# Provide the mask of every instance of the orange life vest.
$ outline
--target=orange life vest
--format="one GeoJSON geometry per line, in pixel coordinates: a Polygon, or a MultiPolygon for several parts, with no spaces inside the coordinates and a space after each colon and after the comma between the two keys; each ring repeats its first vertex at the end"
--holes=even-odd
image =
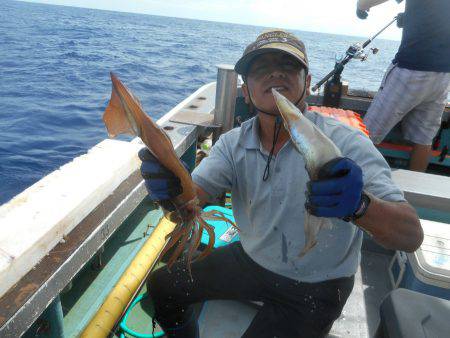
{"type": "Polygon", "coordinates": [[[360,115],[354,111],[337,108],[313,106],[309,106],[309,110],[321,113],[323,115],[335,118],[341,122],[357,129],[358,129],[366,135],[369,136],[369,132],[364,123],[360,115]]]}

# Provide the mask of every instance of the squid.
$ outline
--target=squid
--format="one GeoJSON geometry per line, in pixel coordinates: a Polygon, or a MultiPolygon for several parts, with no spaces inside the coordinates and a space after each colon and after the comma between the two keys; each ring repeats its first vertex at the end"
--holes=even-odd
{"type": "MultiPolygon", "coordinates": [[[[305,168],[308,173],[311,180],[317,180],[319,177],[319,172],[323,165],[336,158],[342,156],[340,149],[312,122],[302,114],[302,112],[292,103],[275,89],[271,88],[274,96],[275,102],[281,115],[285,129],[287,130],[295,148],[305,160],[305,168]]],[[[332,223],[329,218],[317,217],[305,211],[304,227],[305,235],[305,245],[299,256],[302,257],[317,244],[317,236],[322,228],[332,228],[332,223]]]]}
{"type": "Polygon", "coordinates": [[[174,230],[167,235],[165,247],[160,255],[160,260],[171,248],[175,248],[167,263],[169,270],[182,254],[187,245],[189,245],[187,253],[187,265],[189,273],[192,279],[191,265],[195,253],[200,244],[203,231],[207,232],[209,236],[209,241],[205,249],[196,259],[201,259],[207,256],[214,249],[215,237],[214,228],[205,221],[207,219],[224,221],[235,226],[237,226],[218,211],[203,212],[198,199],[194,183],[189,173],[176,154],[172,143],[167,133],[145,113],[139,101],[115,74],[111,72],[112,89],[111,98],[103,116],[103,120],[111,139],[120,134],[128,134],[139,137],[160,163],[174,174],[181,181],[182,193],[171,200],[177,209],[167,216],[176,223],[174,230]]]}

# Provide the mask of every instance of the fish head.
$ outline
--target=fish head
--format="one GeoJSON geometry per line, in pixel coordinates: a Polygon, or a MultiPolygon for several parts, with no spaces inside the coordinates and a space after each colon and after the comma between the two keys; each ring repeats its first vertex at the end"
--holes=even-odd
{"type": "Polygon", "coordinates": [[[272,93],[274,97],[275,102],[282,117],[284,125],[287,130],[290,130],[294,123],[300,120],[302,112],[289,100],[284,96],[278,92],[275,88],[272,88],[272,93]]]}

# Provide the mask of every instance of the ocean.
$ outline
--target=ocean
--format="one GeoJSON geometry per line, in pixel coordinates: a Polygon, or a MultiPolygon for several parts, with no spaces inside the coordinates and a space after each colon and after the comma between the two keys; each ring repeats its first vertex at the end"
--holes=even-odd
{"type": "MultiPolygon", "coordinates": [[[[4,203],[43,177],[75,157],[84,153],[107,136],[101,117],[110,97],[111,86],[108,72],[114,71],[139,98],[148,114],[157,119],[199,87],[216,79],[216,64],[235,64],[247,44],[266,28],[261,27],[117,12],[19,2],[4,0],[0,9],[0,204],[4,203]]],[[[356,37],[301,31],[291,31],[306,43],[314,84],[333,68],[336,55],[341,55],[351,44],[365,41],[366,37],[356,37]]],[[[378,39],[371,45],[380,48],[379,54],[370,56],[367,62],[353,61],[347,65],[343,75],[352,88],[377,90],[385,69],[395,54],[400,42],[378,39]]]]}

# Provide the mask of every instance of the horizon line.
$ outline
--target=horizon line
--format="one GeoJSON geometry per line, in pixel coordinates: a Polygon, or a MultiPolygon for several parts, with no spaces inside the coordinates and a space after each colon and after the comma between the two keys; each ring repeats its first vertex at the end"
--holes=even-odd
{"type": "MultiPolygon", "coordinates": [[[[13,1],[26,3],[31,4],[65,7],[104,11],[118,13],[122,13],[131,14],[152,16],[166,18],[184,19],[189,20],[196,21],[200,21],[212,23],[220,23],[238,25],[247,27],[268,28],[279,28],[292,31],[304,32],[313,33],[324,34],[356,38],[368,39],[369,36],[356,35],[346,34],[338,34],[330,32],[322,31],[315,31],[304,29],[297,29],[281,27],[274,27],[257,25],[253,25],[245,24],[237,22],[229,21],[219,21],[203,19],[187,17],[177,16],[172,16],[157,14],[138,12],[134,12],[117,10],[111,9],[97,8],[78,6],[59,4],[53,4],[41,2],[25,0],[11,0],[13,1]]],[[[377,40],[383,40],[400,42],[400,39],[384,38],[377,38],[377,40]]]]}

